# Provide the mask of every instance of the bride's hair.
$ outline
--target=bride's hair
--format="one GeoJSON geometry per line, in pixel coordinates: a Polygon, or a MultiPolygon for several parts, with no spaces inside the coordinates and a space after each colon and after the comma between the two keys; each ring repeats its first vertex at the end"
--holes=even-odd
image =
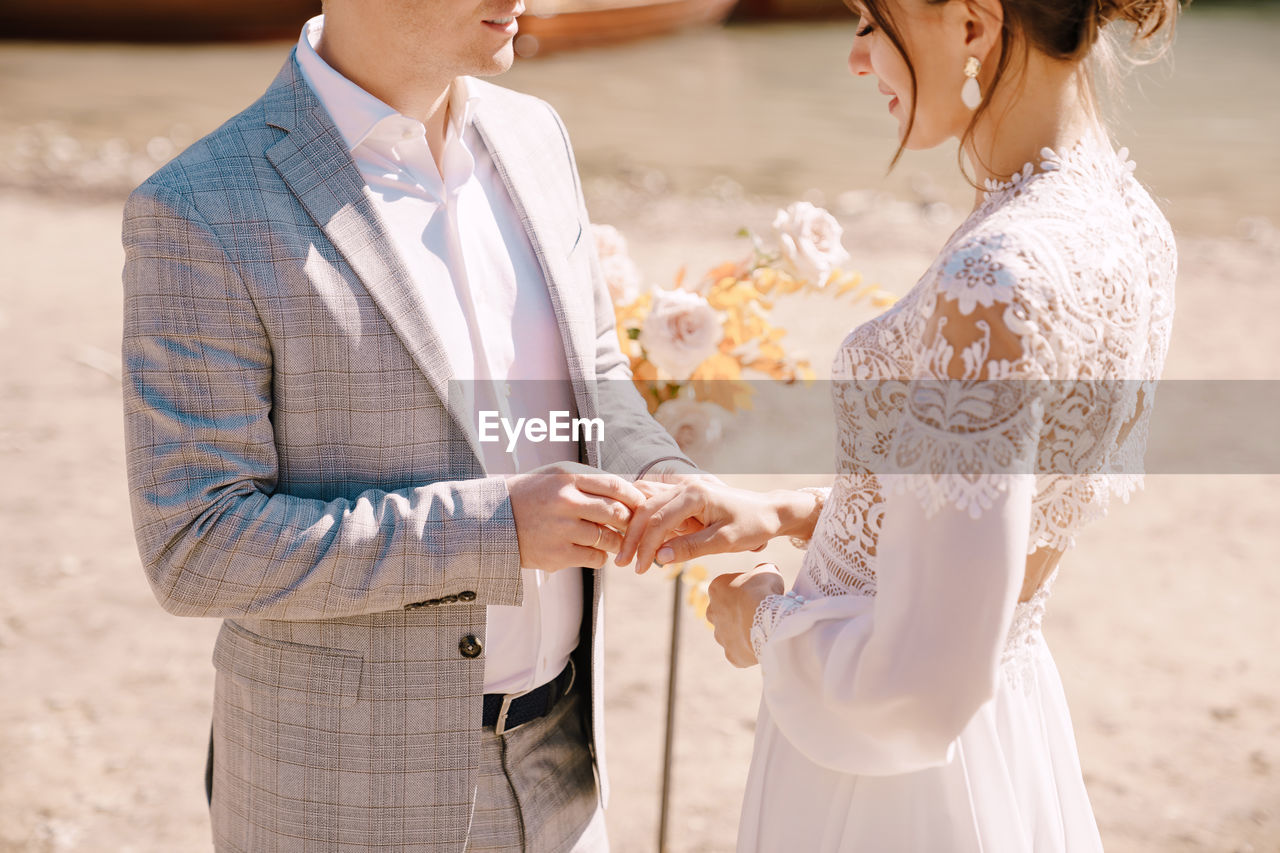
{"type": "MultiPolygon", "coordinates": [[[[1169,47],[1180,5],[1179,0],[1002,0],[1004,17],[1000,37],[1001,51],[993,77],[962,138],[962,143],[970,137],[977,121],[989,105],[991,93],[998,87],[1008,67],[1011,48],[1019,42],[1026,51],[1033,48],[1052,58],[1062,60],[1082,60],[1090,54],[1106,28],[1113,23],[1121,22],[1131,27],[1130,44],[1135,47],[1154,47],[1146,61],[1157,58],[1169,47]]],[[[900,0],[844,0],[856,14],[863,14],[886,35],[905,62],[911,79],[912,104],[902,141],[891,163],[891,168],[901,156],[914,124],[918,85],[915,69],[889,7],[900,0]]],[[[924,0],[931,4],[945,3],[951,0],[924,0]]]]}

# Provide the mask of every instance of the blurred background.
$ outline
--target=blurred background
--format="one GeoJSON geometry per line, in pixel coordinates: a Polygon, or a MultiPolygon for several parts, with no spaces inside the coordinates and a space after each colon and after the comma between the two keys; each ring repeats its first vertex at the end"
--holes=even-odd
{"type": "MultiPolygon", "coordinates": [[[[210,849],[202,777],[213,678],[210,656],[217,623],[168,617],[152,600],[134,550],[124,479],[119,379],[121,208],[127,192],[168,159],[254,100],[270,83],[315,3],[89,3],[7,0],[0,8],[0,845],[0,851],[198,851],[210,849]]],[[[693,275],[745,253],[741,225],[766,233],[776,208],[799,198],[827,206],[843,223],[854,267],[895,294],[907,291],[974,201],[952,148],[910,153],[887,175],[896,129],[873,82],[852,78],[845,65],[855,21],[829,0],[682,0],[614,8],[603,0],[531,5],[516,65],[500,82],[551,101],[572,133],[593,219],[620,227],[648,281],[669,285],[683,268],[693,275]]],[[[1149,476],[1146,491],[1086,532],[1064,563],[1044,628],[1066,682],[1090,794],[1109,851],[1280,851],[1280,646],[1274,624],[1280,603],[1280,476],[1149,476]]],[[[1183,16],[1171,56],[1104,88],[1113,131],[1175,227],[1180,249],[1179,308],[1166,376],[1185,379],[1278,379],[1280,214],[1280,3],[1197,3],[1183,16]]],[[[655,850],[671,586],[664,578],[619,571],[611,580],[607,725],[614,796],[608,815],[616,852],[655,850]]],[[[686,607],[672,813],[672,851],[731,851],[758,699],[759,673],[729,668],[707,632],[686,607]]],[[[822,376],[840,339],[872,309],[806,296],[774,313],[822,376]]],[[[794,575],[800,553],[779,542],[766,555],[794,575]]],[[[755,565],[753,557],[710,560],[713,572],[755,565]]],[[[743,485],[773,487],[779,479],[735,478],[743,485]]]]}

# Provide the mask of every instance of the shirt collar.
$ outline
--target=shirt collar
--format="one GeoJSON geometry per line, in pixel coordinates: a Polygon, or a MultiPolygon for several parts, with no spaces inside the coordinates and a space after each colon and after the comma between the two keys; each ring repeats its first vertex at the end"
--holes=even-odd
{"type": "MultiPolygon", "coordinates": [[[[367,139],[378,125],[391,117],[407,118],[345,77],[321,58],[315,49],[323,32],[324,16],[319,15],[307,21],[302,29],[296,52],[297,60],[303,76],[329,114],[349,149],[353,151],[367,139]]],[[[450,89],[449,118],[450,129],[460,137],[474,119],[474,105],[479,95],[470,77],[460,76],[454,79],[450,89]]]]}

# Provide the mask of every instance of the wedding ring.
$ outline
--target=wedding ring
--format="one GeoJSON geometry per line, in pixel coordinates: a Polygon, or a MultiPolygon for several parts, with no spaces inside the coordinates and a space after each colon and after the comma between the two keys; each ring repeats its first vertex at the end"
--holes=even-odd
{"type": "Polygon", "coordinates": [[[603,527],[599,525],[596,525],[597,529],[597,535],[595,541],[591,547],[594,549],[598,549],[599,546],[603,537],[603,527]]]}

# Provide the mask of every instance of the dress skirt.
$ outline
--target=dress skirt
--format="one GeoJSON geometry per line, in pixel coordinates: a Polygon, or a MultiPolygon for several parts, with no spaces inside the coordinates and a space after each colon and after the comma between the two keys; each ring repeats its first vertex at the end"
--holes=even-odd
{"type": "Polygon", "coordinates": [[[767,706],[762,702],[739,830],[739,853],[828,853],[858,851],[878,853],[1086,853],[1103,849],[1084,783],[1062,682],[1038,624],[1043,602],[1034,600],[1019,606],[994,697],[980,708],[956,741],[948,764],[895,776],[852,776],[817,765],[792,746],[772,721],[767,706]]]}

